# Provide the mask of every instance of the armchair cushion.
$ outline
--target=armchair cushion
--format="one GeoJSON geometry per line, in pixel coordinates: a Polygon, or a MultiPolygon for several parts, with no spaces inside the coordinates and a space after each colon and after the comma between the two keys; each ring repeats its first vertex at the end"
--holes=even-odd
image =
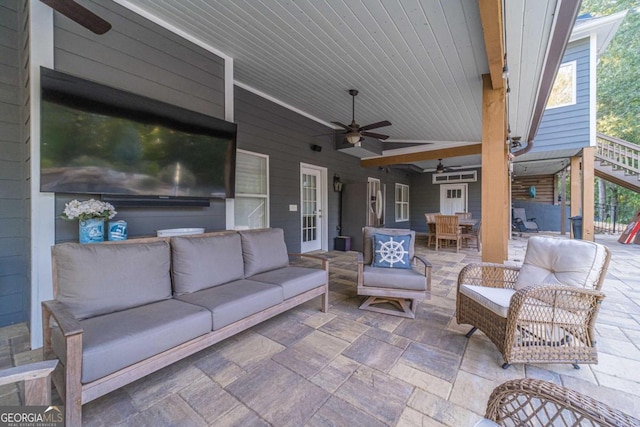
{"type": "Polygon", "coordinates": [[[412,268],[409,256],[409,249],[411,241],[411,234],[396,236],[374,233],[373,238],[374,248],[373,267],[410,269],[412,268]]]}
{"type": "Polygon", "coordinates": [[[471,285],[461,284],[459,292],[462,294],[472,299],[484,307],[496,314],[504,318],[508,317],[507,316],[511,298],[516,292],[515,290],[506,288],[500,288],[471,285]]]}
{"type": "Polygon", "coordinates": [[[382,268],[365,265],[363,272],[363,286],[368,287],[375,287],[412,290],[426,291],[427,282],[425,276],[411,269],[382,268]]]}
{"type": "Polygon", "coordinates": [[[541,236],[530,237],[527,247],[524,262],[515,285],[516,290],[531,286],[550,285],[564,285],[591,289],[595,288],[607,258],[606,250],[602,245],[592,242],[580,240],[572,240],[541,236]]]}
{"type": "Polygon", "coordinates": [[[244,278],[244,266],[242,254],[241,237],[236,233],[225,235],[175,237],[171,239],[172,259],[172,271],[174,291],[177,295],[194,292],[244,278]]]}
{"type": "Polygon", "coordinates": [[[244,260],[244,271],[245,277],[249,277],[264,272],[288,266],[289,262],[287,248],[285,243],[283,230],[278,228],[259,230],[241,231],[242,249],[244,260]]]}

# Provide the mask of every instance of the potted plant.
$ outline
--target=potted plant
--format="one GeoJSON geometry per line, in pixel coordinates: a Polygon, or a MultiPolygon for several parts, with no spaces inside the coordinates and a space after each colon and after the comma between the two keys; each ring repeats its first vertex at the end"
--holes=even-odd
{"type": "Polygon", "coordinates": [[[113,205],[107,202],[91,199],[83,201],[73,200],[65,204],[65,208],[61,218],[68,220],[79,220],[79,239],[80,243],[92,243],[104,241],[104,221],[111,219],[117,214],[113,205]]]}

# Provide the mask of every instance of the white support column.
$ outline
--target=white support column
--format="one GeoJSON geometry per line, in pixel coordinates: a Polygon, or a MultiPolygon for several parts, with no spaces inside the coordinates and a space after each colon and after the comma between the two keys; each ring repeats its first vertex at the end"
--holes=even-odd
{"type": "Polygon", "coordinates": [[[30,66],[29,70],[30,78],[29,92],[30,98],[30,142],[29,147],[30,185],[30,254],[31,304],[30,315],[31,349],[43,347],[41,302],[53,298],[51,260],[51,247],[55,242],[55,194],[40,192],[40,106],[41,102],[40,79],[40,67],[44,66],[50,68],[54,68],[54,35],[53,10],[38,0],[30,0],[29,44],[30,66]]]}

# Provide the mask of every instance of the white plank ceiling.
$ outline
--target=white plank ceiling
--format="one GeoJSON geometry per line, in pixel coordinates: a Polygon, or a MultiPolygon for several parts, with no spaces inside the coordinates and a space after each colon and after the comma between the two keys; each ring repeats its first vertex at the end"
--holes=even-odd
{"type": "MultiPolygon", "coordinates": [[[[360,126],[387,119],[394,125],[373,131],[389,135],[391,141],[422,145],[409,150],[431,150],[478,143],[481,139],[481,75],[489,73],[477,0],[218,0],[115,0],[163,25],[177,29],[233,58],[235,83],[268,95],[329,125],[332,120],[349,124],[351,117],[351,98],[347,89],[358,89],[355,117],[360,126]]],[[[527,137],[537,97],[540,77],[558,0],[507,0],[505,14],[507,60],[510,71],[509,118],[512,134],[527,137]]],[[[386,150],[384,155],[396,154],[396,150],[386,150]]],[[[468,161],[472,164],[479,163],[479,159],[468,161]]]]}

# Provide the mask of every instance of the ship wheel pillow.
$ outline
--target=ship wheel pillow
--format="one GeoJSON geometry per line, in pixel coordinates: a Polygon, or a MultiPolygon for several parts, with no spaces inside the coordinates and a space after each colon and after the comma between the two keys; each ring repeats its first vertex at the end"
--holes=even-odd
{"type": "Polygon", "coordinates": [[[410,261],[409,254],[411,235],[388,235],[375,233],[373,236],[373,267],[409,269],[412,268],[410,261]]]}

